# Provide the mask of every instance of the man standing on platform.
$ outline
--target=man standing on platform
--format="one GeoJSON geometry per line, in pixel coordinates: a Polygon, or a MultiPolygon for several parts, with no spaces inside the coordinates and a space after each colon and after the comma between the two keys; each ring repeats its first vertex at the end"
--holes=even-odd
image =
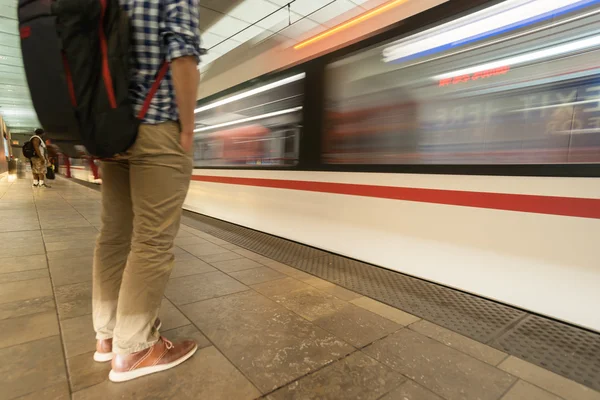
{"type": "Polygon", "coordinates": [[[193,341],[170,342],[159,335],[158,311],[174,262],[172,246],[180,225],[182,206],[188,190],[192,169],[191,149],[193,141],[194,111],[199,80],[198,64],[200,53],[199,22],[199,0],[119,0],[131,19],[132,52],[130,97],[138,114],[164,60],[170,63],[170,69],[161,84],[139,129],[137,141],[124,155],[102,162],[102,226],[95,250],[93,272],[93,318],[97,341],[95,361],[113,361],[109,379],[116,382],[122,382],[177,366],[192,356],[198,347],[193,341]]]}

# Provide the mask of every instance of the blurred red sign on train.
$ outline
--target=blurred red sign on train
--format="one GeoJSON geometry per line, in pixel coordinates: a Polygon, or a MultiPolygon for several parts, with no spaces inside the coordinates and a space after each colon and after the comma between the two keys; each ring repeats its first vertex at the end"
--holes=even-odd
{"type": "Polygon", "coordinates": [[[505,74],[510,71],[510,66],[504,66],[502,67],[496,68],[459,76],[442,79],[438,82],[440,87],[473,81],[477,80],[505,74]]]}

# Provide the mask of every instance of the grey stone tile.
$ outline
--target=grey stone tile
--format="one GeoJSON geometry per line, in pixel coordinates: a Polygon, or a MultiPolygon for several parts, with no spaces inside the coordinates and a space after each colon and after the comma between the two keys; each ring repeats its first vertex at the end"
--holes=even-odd
{"type": "Polygon", "coordinates": [[[267,267],[260,267],[262,268],[257,268],[230,273],[230,277],[231,276],[243,283],[247,285],[251,285],[284,278],[284,275],[267,267]]]}
{"type": "Polygon", "coordinates": [[[183,228],[185,227],[183,225],[176,236],[176,238],[180,238],[195,237],[195,235],[190,232],[189,232],[183,228]]]}
{"type": "Polygon", "coordinates": [[[0,284],[13,282],[30,280],[32,279],[49,278],[48,269],[44,268],[42,269],[32,270],[0,274],[0,284]]]}
{"type": "Polygon", "coordinates": [[[189,339],[195,340],[199,348],[203,348],[211,346],[210,342],[194,325],[190,324],[188,325],[165,331],[163,332],[161,329],[161,334],[169,340],[173,342],[176,342],[180,340],[189,339]]]}
{"type": "Polygon", "coordinates": [[[277,282],[268,282],[252,285],[252,289],[253,288],[262,294],[275,300],[275,296],[283,295],[287,295],[288,293],[301,290],[312,289],[309,285],[305,283],[290,277],[288,277],[275,281],[277,282]]]}
{"type": "Polygon", "coordinates": [[[360,352],[356,352],[340,361],[336,362],[283,388],[278,390],[268,397],[269,400],[336,400],[340,399],[349,400],[376,400],[401,384],[407,379],[400,374],[395,372],[368,356],[360,352]]]}
{"type": "Polygon", "coordinates": [[[171,279],[168,284],[165,294],[167,298],[177,305],[186,304],[242,291],[249,290],[249,288],[232,278],[221,272],[217,271],[203,274],[194,275],[171,279]]]}
{"type": "Polygon", "coordinates": [[[56,301],[58,307],[60,320],[78,317],[92,313],[92,281],[60,286],[55,288],[56,301]]]}
{"type": "Polygon", "coordinates": [[[226,243],[228,244],[223,244],[220,246],[228,250],[240,250],[243,248],[241,247],[231,243],[226,243]]]}
{"type": "Polygon", "coordinates": [[[352,347],[327,332],[292,313],[256,292],[250,291],[187,305],[181,309],[223,353],[264,393],[275,389],[348,354],[352,351],[352,347]]]}
{"type": "Polygon", "coordinates": [[[45,255],[33,255],[35,256],[30,256],[14,257],[2,259],[2,262],[0,262],[0,273],[6,273],[40,269],[48,267],[45,255]]]}
{"type": "Polygon", "coordinates": [[[256,268],[263,267],[263,265],[255,261],[245,258],[237,259],[226,261],[215,262],[211,264],[223,272],[229,273],[236,272],[244,270],[256,268]]]}
{"type": "Polygon", "coordinates": [[[347,307],[348,303],[328,294],[290,278],[287,278],[273,282],[271,287],[259,286],[253,286],[256,290],[270,298],[279,304],[310,321],[318,320],[319,318],[331,316],[347,307]],[[275,287],[279,282],[280,288],[275,287]]]}
{"type": "Polygon", "coordinates": [[[180,246],[188,245],[205,244],[209,244],[211,243],[206,240],[198,237],[191,234],[188,235],[190,236],[184,237],[176,237],[175,242],[174,240],[175,245],[180,246]]]}
{"type": "Polygon", "coordinates": [[[52,296],[52,290],[50,280],[49,278],[42,278],[38,279],[34,279],[25,281],[19,281],[0,284],[0,304],[24,300],[41,297],[52,296]]]}
{"type": "Polygon", "coordinates": [[[194,356],[176,368],[163,372],[131,381],[126,384],[112,384],[106,381],[73,394],[73,400],[100,400],[121,398],[134,400],[161,399],[195,400],[200,399],[224,399],[249,400],[257,398],[260,394],[256,388],[215,348],[209,347],[198,350],[194,356]]]}
{"type": "Polygon", "coordinates": [[[416,322],[420,320],[420,318],[411,314],[377,301],[366,297],[360,297],[360,298],[352,300],[351,303],[365,309],[391,320],[401,325],[406,326],[416,322]]]}
{"type": "Polygon", "coordinates": [[[562,397],[568,400],[572,399],[585,400],[596,400],[600,399],[600,393],[573,381],[547,370],[523,360],[511,356],[499,365],[500,369],[531,383],[552,393],[562,397]]]}
{"type": "Polygon", "coordinates": [[[193,258],[180,260],[180,257],[178,256],[175,263],[174,268],[171,274],[171,278],[174,278],[191,275],[217,271],[217,269],[202,261],[193,256],[189,255],[193,258]]]}
{"type": "Polygon", "coordinates": [[[502,397],[502,400],[563,400],[559,397],[554,395],[531,384],[523,381],[519,380],[509,391],[506,395],[502,397]]]}
{"type": "Polygon", "coordinates": [[[344,307],[328,315],[322,316],[313,322],[351,344],[359,348],[367,345],[383,337],[400,329],[402,326],[371,312],[348,303],[344,307]]]}
{"type": "Polygon", "coordinates": [[[226,241],[216,237],[209,235],[203,237],[210,242],[214,244],[221,245],[219,246],[230,244],[230,243],[226,241]]]}
{"type": "Polygon", "coordinates": [[[314,276],[295,268],[273,260],[261,263],[277,271],[300,280],[305,280],[310,278],[314,278],[314,276]]]}
{"type": "MultiPolygon", "coordinates": [[[[50,259],[49,264],[50,272],[55,286],[59,286],[90,281],[92,280],[92,276],[93,256],[89,255],[84,256],[59,259],[50,259]]],[[[78,253],[71,250],[70,253],[78,253]]]]}
{"type": "Polygon", "coordinates": [[[70,228],[81,227],[87,227],[91,226],[89,222],[84,218],[80,216],[76,218],[68,218],[58,220],[55,218],[50,218],[47,220],[41,219],[40,224],[43,230],[56,229],[70,228]]]}
{"type": "Polygon", "coordinates": [[[30,256],[35,255],[45,255],[45,250],[44,245],[40,238],[27,241],[20,241],[16,242],[12,241],[4,242],[5,243],[10,243],[10,245],[4,247],[2,252],[0,255],[0,262],[4,262],[6,258],[11,258],[26,255],[30,256]]]}
{"type": "Polygon", "coordinates": [[[363,296],[359,294],[336,285],[332,286],[327,286],[320,289],[339,298],[343,300],[348,301],[354,300],[363,296]]]}
{"type": "Polygon", "coordinates": [[[4,348],[60,334],[59,333],[56,311],[49,311],[47,312],[28,315],[7,319],[0,320],[0,331],[2,334],[0,337],[0,348],[4,348]]]}
{"type": "Polygon", "coordinates": [[[48,252],[51,252],[68,250],[72,251],[76,253],[80,249],[88,249],[96,244],[92,238],[88,240],[82,240],[62,241],[58,242],[46,243],[46,248],[48,252]]]}
{"type": "Polygon", "coordinates": [[[66,358],[70,358],[96,350],[95,349],[96,343],[91,314],[60,321],[62,329],[63,341],[65,349],[66,358]]]}
{"type": "Polygon", "coordinates": [[[326,280],[325,280],[312,275],[309,275],[305,276],[301,275],[297,278],[305,283],[309,284],[309,285],[319,289],[322,289],[332,287],[336,285],[326,280]]]}
{"type": "Polygon", "coordinates": [[[94,241],[98,234],[98,232],[95,228],[88,226],[84,227],[75,228],[57,229],[42,230],[43,237],[46,244],[59,242],[79,240],[86,241],[94,241]]]}
{"type": "Polygon", "coordinates": [[[69,386],[65,378],[64,382],[50,386],[28,394],[24,396],[19,397],[18,400],[38,400],[42,399],[47,400],[71,400],[71,395],[69,390],[69,386]]]}
{"type": "Polygon", "coordinates": [[[54,298],[50,296],[35,298],[8,303],[0,304],[0,320],[9,318],[13,318],[52,311],[56,313],[54,298]]]}
{"type": "Polygon", "coordinates": [[[395,390],[382,397],[381,400],[444,400],[435,394],[412,381],[408,380],[403,384],[395,390]]]}
{"type": "Polygon", "coordinates": [[[261,262],[267,262],[272,260],[262,255],[261,255],[245,249],[237,249],[233,251],[241,255],[246,258],[256,261],[261,262]]]}
{"type": "Polygon", "coordinates": [[[497,365],[507,357],[507,354],[492,348],[476,341],[427,321],[420,321],[410,326],[410,329],[422,334],[467,354],[482,361],[492,365],[497,365]]]}
{"type": "Polygon", "coordinates": [[[186,251],[198,257],[223,253],[229,251],[217,245],[210,243],[206,244],[202,244],[184,245],[180,247],[186,251]]]}
{"type": "Polygon", "coordinates": [[[111,369],[111,362],[100,363],[93,360],[94,351],[81,354],[67,359],[67,364],[69,371],[69,375],[71,390],[74,392],[101,383],[106,380],[111,369]]]}
{"type": "Polygon", "coordinates": [[[47,257],[49,261],[56,261],[70,259],[85,257],[93,257],[94,247],[94,242],[88,242],[88,246],[77,249],[77,251],[70,250],[50,251],[47,252],[47,257]]]}
{"type": "Polygon", "coordinates": [[[199,257],[204,261],[211,264],[215,262],[224,261],[234,260],[243,258],[244,257],[236,253],[230,251],[224,250],[224,252],[223,253],[204,256],[199,257]]]}
{"type": "Polygon", "coordinates": [[[159,313],[159,317],[162,324],[161,331],[164,331],[184,326],[190,324],[190,321],[167,299],[163,299],[159,313]]]}
{"type": "Polygon", "coordinates": [[[62,387],[66,386],[66,371],[63,358],[62,349],[59,336],[53,336],[0,350],[0,358],[5,361],[0,364],[0,375],[2,379],[0,394],[0,399],[10,399],[27,395],[33,399],[62,399],[56,395],[62,387]],[[47,393],[55,392],[55,395],[32,397],[36,393],[47,393]]]}
{"type": "Polygon", "coordinates": [[[404,329],[367,347],[364,352],[448,400],[497,400],[515,382],[515,378],[489,365],[433,340],[409,330],[404,329]]]}

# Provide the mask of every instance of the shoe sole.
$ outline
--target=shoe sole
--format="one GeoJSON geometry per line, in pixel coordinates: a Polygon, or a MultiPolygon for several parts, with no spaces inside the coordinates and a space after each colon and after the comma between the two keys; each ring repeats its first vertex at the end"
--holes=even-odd
{"type": "MultiPolygon", "coordinates": [[[[110,352],[111,353],[100,353],[96,351],[93,356],[94,361],[101,363],[103,363],[111,361],[114,357],[114,353],[110,352]]],[[[162,326],[162,321],[158,321],[160,322],[156,328],[158,331],[162,326]]]]}
{"type": "Polygon", "coordinates": [[[178,359],[168,364],[142,368],[130,371],[124,372],[116,372],[111,370],[109,374],[109,380],[116,383],[124,382],[139,378],[144,376],[171,369],[181,364],[193,356],[198,349],[196,344],[193,349],[178,359]]]}

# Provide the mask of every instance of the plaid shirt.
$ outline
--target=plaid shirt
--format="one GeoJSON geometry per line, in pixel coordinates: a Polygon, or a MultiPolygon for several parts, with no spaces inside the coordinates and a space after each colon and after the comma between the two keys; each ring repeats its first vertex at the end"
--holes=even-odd
{"type": "MultiPolygon", "coordinates": [[[[132,34],[131,75],[130,96],[135,108],[136,115],[140,110],[162,64],[166,60],[170,62],[177,58],[185,56],[195,56],[199,62],[200,53],[199,20],[199,0],[119,0],[122,7],[130,15],[132,34]]],[[[170,69],[154,97],[145,118],[142,122],[148,124],[155,124],[167,121],[178,121],[178,115],[172,75],[170,69]]]]}

